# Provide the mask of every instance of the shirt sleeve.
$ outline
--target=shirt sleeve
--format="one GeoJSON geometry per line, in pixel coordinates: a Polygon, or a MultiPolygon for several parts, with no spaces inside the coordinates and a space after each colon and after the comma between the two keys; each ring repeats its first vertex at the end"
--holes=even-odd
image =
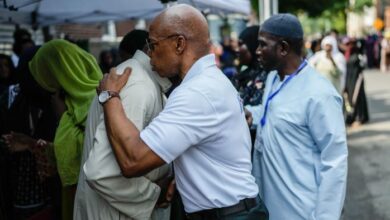
{"type": "MultiPolygon", "coordinates": [[[[144,177],[130,178],[126,178],[122,176],[120,169],[110,145],[106,132],[103,119],[98,126],[94,141],[94,145],[84,165],[84,170],[89,186],[94,189],[97,193],[113,207],[130,218],[139,219],[149,219],[156,203],[160,192],[160,188],[148,179],[144,177]]],[[[148,114],[147,109],[152,107],[150,102],[156,98],[147,96],[149,89],[142,85],[133,84],[120,94],[126,115],[135,125],[138,129],[142,129],[148,114]]]]}
{"type": "Polygon", "coordinates": [[[338,96],[329,95],[322,97],[316,97],[309,107],[309,115],[308,119],[309,128],[320,153],[317,175],[318,187],[318,196],[313,216],[315,220],[339,219],[341,214],[345,198],[347,174],[347,158],[348,154],[344,121],[342,110],[342,99],[338,96]]]}
{"type": "Polygon", "coordinates": [[[141,138],[155,153],[167,163],[171,162],[189,148],[206,140],[217,132],[218,120],[218,114],[208,98],[200,92],[192,89],[187,88],[186,90],[175,91],[168,100],[168,102],[165,108],[158,117],[155,118],[150,125],[145,128],[141,133],[141,138]]]}

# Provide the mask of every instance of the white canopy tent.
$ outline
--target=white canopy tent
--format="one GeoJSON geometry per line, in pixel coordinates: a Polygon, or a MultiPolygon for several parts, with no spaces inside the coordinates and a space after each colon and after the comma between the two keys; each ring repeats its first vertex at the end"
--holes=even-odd
{"type": "MultiPolygon", "coordinates": [[[[72,23],[85,23],[98,22],[112,20],[122,20],[138,18],[143,18],[147,19],[152,18],[166,6],[157,0],[3,0],[4,4],[0,8],[0,23],[7,23],[28,24],[41,26],[57,24],[72,23]],[[15,12],[11,9],[17,9],[15,12]]],[[[194,6],[207,13],[236,13],[248,15],[250,12],[250,4],[249,0],[178,0],[177,3],[186,3],[194,6]]]]}

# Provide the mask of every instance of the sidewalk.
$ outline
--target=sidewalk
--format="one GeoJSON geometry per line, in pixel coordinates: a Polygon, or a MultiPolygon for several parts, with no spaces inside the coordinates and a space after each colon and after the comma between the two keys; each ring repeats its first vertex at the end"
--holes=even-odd
{"type": "Polygon", "coordinates": [[[390,220],[390,73],[381,73],[377,70],[367,70],[365,73],[365,87],[368,100],[370,116],[370,123],[361,126],[357,128],[352,128],[348,129],[349,163],[349,168],[347,192],[344,208],[344,213],[343,220],[390,220]]]}

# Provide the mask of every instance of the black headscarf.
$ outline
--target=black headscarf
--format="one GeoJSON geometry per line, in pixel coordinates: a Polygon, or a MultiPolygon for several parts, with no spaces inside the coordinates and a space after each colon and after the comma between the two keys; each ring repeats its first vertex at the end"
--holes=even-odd
{"type": "Polygon", "coordinates": [[[0,54],[0,59],[4,59],[7,60],[8,64],[9,64],[10,74],[7,79],[0,79],[0,86],[3,87],[8,87],[10,85],[15,83],[15,69],[12,60],[10,56],[4,54],[0,54]]]}
{"type": "Polygon", "coordinates": [[[17,68],[16,79],[20,87],[20,91],[10,108],[7,123],[8,129],[17,132],[21,132],[34,137],[43,138],[47,140],[51,140],[54,138],[54,134],[57,123],[51,103],[51,94],[38,85],[30,72],[28,64],[40,47],[34,47],[25,50],[20,58],[19,63],[17,68]]]}
{"type": "Polygon", "coordinates": [[[242,31],[239,37],[239,38],[247,47],[250,53],[251,53],[252,59],[251,63],[253,64],[257,62],[256,50],[259,44],[258,38],[259,26],[257,25],[246,28],[242,31]]]}
{"type": "Polygon", "coordinates": [[[29,63],[32,59],[40,47],[41,46],[35,46],[24,51],[20,58],[19,63],[17,69],[16,80],[20,87],[20,93],[29,98],[36,104],[40,107],[47,105],[50,100],[51,94],[45,90],[40,86],[38,84],[34,79],[30,71],[29,67],[29,63]]]}

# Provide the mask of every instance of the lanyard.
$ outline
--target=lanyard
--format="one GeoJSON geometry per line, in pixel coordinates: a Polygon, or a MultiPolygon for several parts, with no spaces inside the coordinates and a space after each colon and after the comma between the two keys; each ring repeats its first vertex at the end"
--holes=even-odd
{"type": "MultiPolygon", "coordinates": [[[[266,101],[266,102],[263,115],[261,119],[260,123],[262,127],[265,125],[266,121],[266,116],[268,108],[270,102],[280,91],[290,80],[294,77],[307,65],[307,61],[305,59],[300,65],[296,71],[288,77],[276,91],[269,95],[266,101]]],[[[277,75],[275,75],[272,85],[271,90],[277,78],[277,75]]]]}

